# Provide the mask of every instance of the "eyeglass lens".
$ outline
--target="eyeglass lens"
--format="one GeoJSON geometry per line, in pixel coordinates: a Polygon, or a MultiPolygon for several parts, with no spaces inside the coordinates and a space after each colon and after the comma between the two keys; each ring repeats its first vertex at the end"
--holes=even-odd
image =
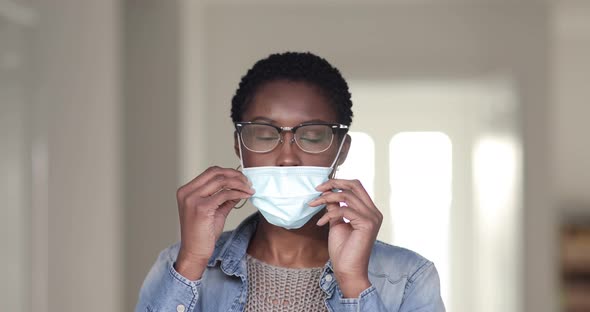
{"type": "MultiPolygon", "coordinates": [[[[244,146],[248,149],[255,152],[268,152],[275,148],[279,143],[281,139],[281,135],[275,127],[269,125],[253,124],[245,124],[242,128],[241,135],[244,146]]],[[[330,125],[305,125],[297,128],[294,135],[296,144],[304,151],[312,153],[319,153],[328,149],[332,142],[334,135],[330,125]]]]}

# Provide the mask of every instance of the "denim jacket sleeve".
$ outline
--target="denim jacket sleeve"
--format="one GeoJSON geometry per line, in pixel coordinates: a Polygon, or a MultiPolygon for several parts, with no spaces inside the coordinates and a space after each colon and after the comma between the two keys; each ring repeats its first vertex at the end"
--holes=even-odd
{"type": "Polygon", "coordinates": [[[162,251],[145,279],[139,294],[139,300],[134,311],[138,312],[177,311],[193,311],[197,305],[201,286],[201,280],[194,281],[188,280],[177,272],[173,266],[179,246],[175,245],[162,251]]]}
{"type": "Polygon", "coordinates": [[[407,312],[411,311],[418,312],[444,312],[445,308],[440,291],[440,281],[438,273],[435,266],[432,262],[427,262],[410,277],[406,285],[406,289],[402,303],[399,310],[401,312],[407,312]]]}
{"type": "Polygon", "coordinates": [[[377,290],[373,285],[361,293],[358,298],[343,298],[340,288],[336,287],[334,295],[330,298],[327,301],[328,310],[332,312],[372,311],[379,312],[391,311],[386,308],[381,300],[377,290]]]}
{"type": "Polygon", "coordinates": [[[445,308],[440,293],[440,283],[438,274],[433,262],[427,262],[409,277],[406,284],[402,302],[399,307],[386,307],[380,297],[388,294],[380,294],[376,288],[372,286],[362,292],[358,298],[343,298],[341,291],[336,287],[334,295],[327,300],[329,310],[335,312],[362,311],[389,312],[395,311],[402,312],[444,312],[445,308]]]}

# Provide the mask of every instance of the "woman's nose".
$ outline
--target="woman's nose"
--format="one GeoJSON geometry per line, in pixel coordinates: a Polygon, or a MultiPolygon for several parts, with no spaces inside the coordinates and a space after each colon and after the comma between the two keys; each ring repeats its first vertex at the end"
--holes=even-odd
{"type": "Polygon", "coordinates": [[[298,147],[295,141],[293,134],[289,132],[284,133],[280,144],[278,147],[278,155],[276,163],[277,166],[297,166],[302,165],[298,155],[298,147]]]}

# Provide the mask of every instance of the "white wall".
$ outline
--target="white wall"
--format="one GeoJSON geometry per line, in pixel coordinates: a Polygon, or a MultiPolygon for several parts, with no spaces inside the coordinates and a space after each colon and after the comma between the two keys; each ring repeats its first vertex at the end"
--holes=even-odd
{"type": "Polygon", "coordinates": [[[143,0],[124,1],[124,61],[123,65],[124,77],[124,100],[125,106],[123,114],[124,192],[124,209],[121,213],[124,228],[120,239],[124,241],[124,248],[121,255],[124,266],[123,276],[124,290],[124,311],[131,311],[137,302],[140,286],[160,251],[178,240],[178,216],[175,196],[178,183],[181,142],[180,127],[181,75],[179,61],[180,14],[179,1],[143,0]]]}
{"type": "Polygon", "coordinates": [[[555,180],[555,185],[558,196],[558,208],[564,212],[564,218],[574,218],[578,216],[590,214],[590,143],[590,124],[588,120],[590,113],[590,90],[588,86],[590,78],[590,2],[581,0],[561,0],[554,5],[553,18],[553,26],[551,36],[553,41],[552,72],[552,80],[554,84],[553,104],[551,111],[551,120],[554,125],[553,148],[555,163],[553,167],[555,180]]]}
{"type": "MultiPolygon", "coordinates": [[[[33,276],[33,284],[42,283],[47,278],[46,288],[35,287],[33,307],[37,311],[120,311],[122,296],[122,222],[121,184],[122,141],[120,87],[120,45],[119,0],[91,1],[56,0],[34,2],[40,16],[37,43],[34,50],[38,68],[35,114],[40,112],[47,114],[38,118],[47,121],[44,135],[46,141],[39,145],[47,147],[47,167],[37,169],[48,172],[47,191],[47,202],[34,207],[37,214],[46,215],[48,219],[36,221],[38,226],[47,229],[46,233],[34,231],[34,245],[40,261],[46,260],[46,272],[37,272],[44,276],[33,276]],[[42,255],[43,246],[48,246],[46,255],[42,255]]],[[[37,269],[44,264],[36,264],[37,269]]]]}
{"type": "Polygon", "coordinates": [[[30,149],[31,97],[28,91],[31,87],[31,76],[32,61],[29,47],[33,41],[33,30],[30,24],[24,24],[12,19],[11,11],[0,6],[0,199],[0,275],[3,279],[0,283],[0,310],[13,311],[22,311],[29,310],[30,306],[27,293],[31,286],[31,233],[30,229],[31,209],[30,193],[31,189],[31,153],[30,149]]]}

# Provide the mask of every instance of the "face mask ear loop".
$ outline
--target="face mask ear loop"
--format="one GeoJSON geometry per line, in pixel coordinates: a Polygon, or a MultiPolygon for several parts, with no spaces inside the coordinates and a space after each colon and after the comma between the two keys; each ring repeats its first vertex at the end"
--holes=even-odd
{"type": "Polygon", "coordinates": [[[332,168],[331,178],[334,178],[336,169],[337,162],[339,158],[339,156],[343,147],[343,145],[346,139],[346,135],[345,135],[342,140],[339,147],[337,154],[333,162],[330,166],[330,168],[332,168]]]}
{"type": "MultiPolygon", "coordinates": [[[[238,133],[238,143],[240,158],[240,164],[236,170],[239,170],[240,168],[244,168],[243,161],[241,145],[242,144],[241,139],[241,134],[238,133]]],[[[239,201],[237,205],[232,208],[236,209],[239,209],[243,207],[246,204],[247,200],[248,199],[244,199],[242,203],[240,205],[239,201]]]]}
{"type": "Polygon", "coordinates": [[[242,142],[241,133],[238,133],[238,143],[240,158],[240,166],[241,168],[245,168],[243,161],[243,157],[242,148],[241,149],[242,142]]]}

